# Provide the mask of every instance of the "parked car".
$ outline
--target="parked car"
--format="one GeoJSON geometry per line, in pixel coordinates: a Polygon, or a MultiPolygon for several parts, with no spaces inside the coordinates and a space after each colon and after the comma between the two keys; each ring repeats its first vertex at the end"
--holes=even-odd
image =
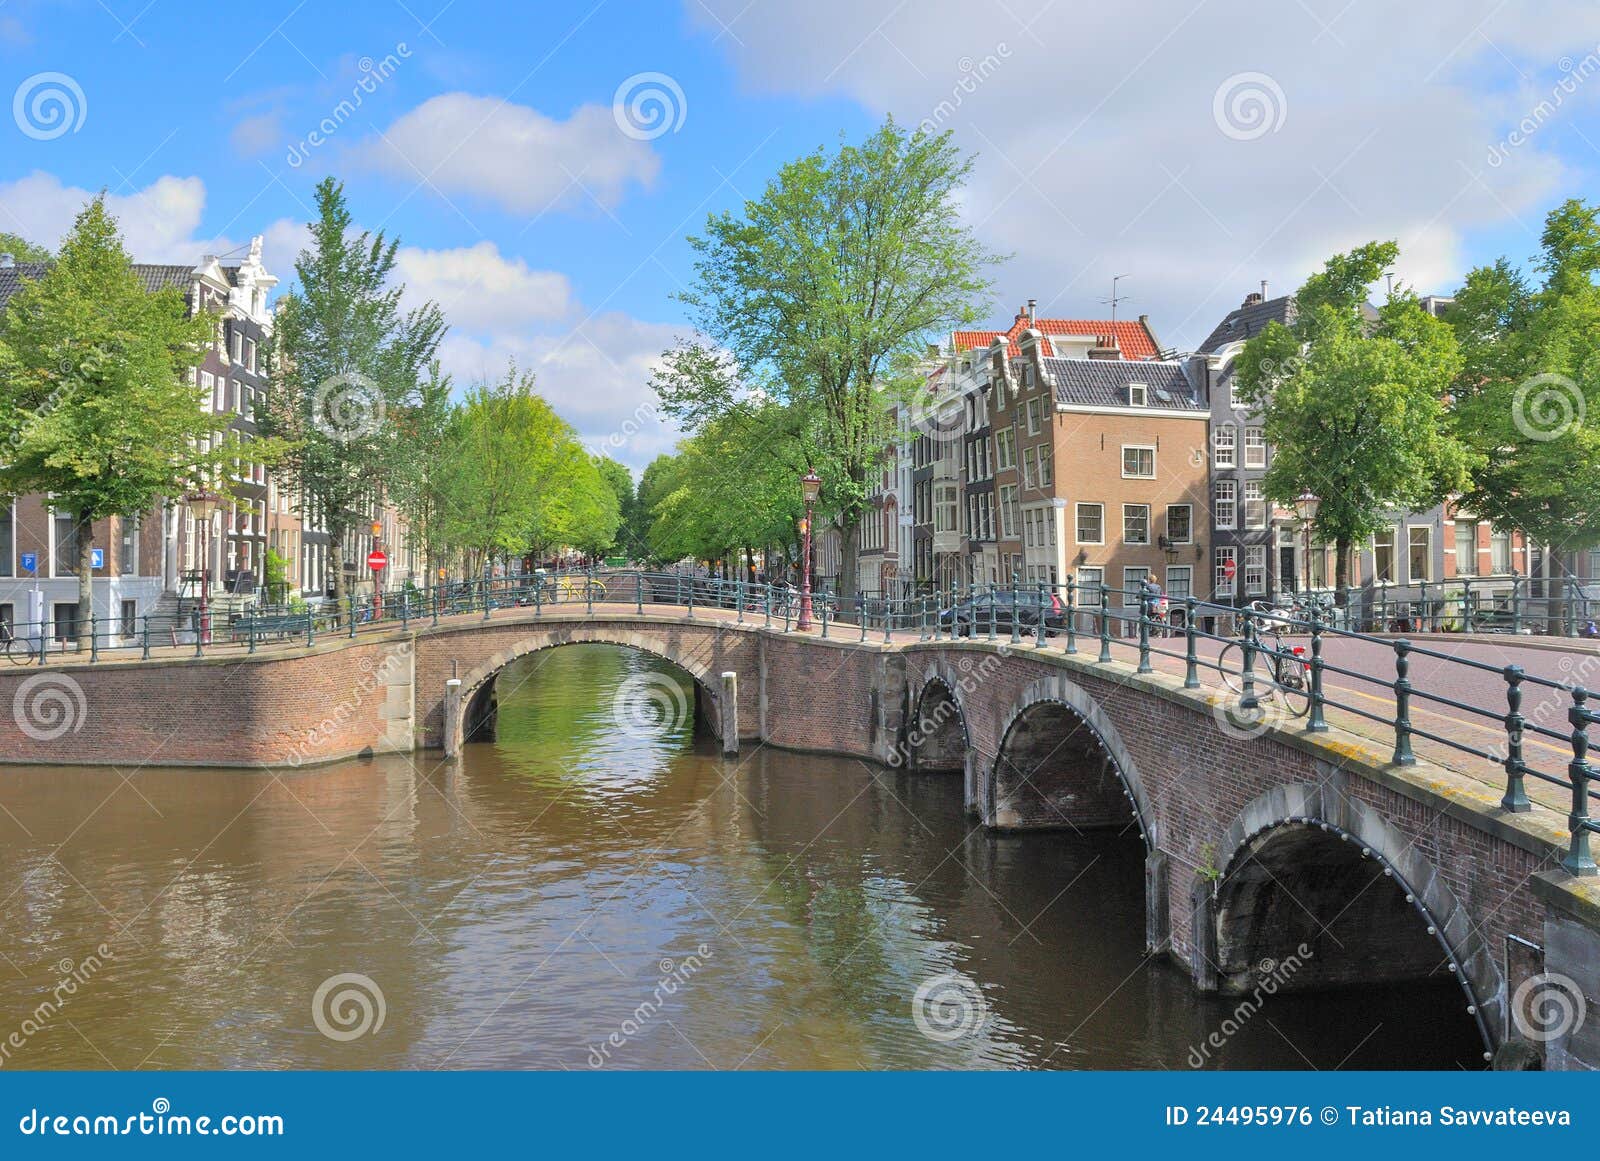
{"type": "Polygon", "coordinates": [[[946,633],[953,631],[959,636],[970,636],[988,631],[992,618],[996,631],[1011,632],[1014,616],[1019,629],[1033,632],[1043,619],[1046,634],[1065,630],[1066,608],[1059,594],[1054,592],[1042,593],[1036,589],[996,589],[980,590],[939,612],[939,628],[946,633]]]}

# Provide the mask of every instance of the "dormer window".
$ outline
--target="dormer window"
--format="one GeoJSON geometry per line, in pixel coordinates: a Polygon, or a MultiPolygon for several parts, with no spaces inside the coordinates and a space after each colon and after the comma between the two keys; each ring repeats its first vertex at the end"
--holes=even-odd
{"type": "Polygon", "coordinates": [[[1147,407],[1148,399],[1147,385],[1140,383],[1130,383],[1128,388],[1129,402],[1130,406],[1139,407],[1147,407]]]}

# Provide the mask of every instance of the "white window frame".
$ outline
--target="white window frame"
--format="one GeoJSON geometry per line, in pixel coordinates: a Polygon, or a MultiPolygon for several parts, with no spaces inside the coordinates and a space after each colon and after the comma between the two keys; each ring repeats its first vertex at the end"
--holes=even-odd
{"type": "Polygon", "coordinates": [[[1224,423],[1213,428],[1212,434],[1214,466],[1218,468],[1233,468],[1237,466],[1237,430],[1233,424],[1224,423]]]}
{"type": "Polygon", "coordinates": [[[1219,479],[1214,481],[1213,494],[1213,514],[1215,527],[1220,530],[1234,530],[1237,526],[1237,489],[1236,482],[1230,479],[1219,479]]]}
{"type": "Polygon", "coordinates": [[[1075,543],[1082,545],[1103,545],[1105,541],[1105,504],[1095,502],[1078,502],[1075,507],[1075,543]],[[1085,508],[1097,509],[1100,528],[1100,539],[1088,540],[1082,538],[1082,513],[1085,508]]]}
{"type": "Polygon", "coordinates": [[[1122,514],[1123,532],[1122,541],[1125,545],[1136,546],[1147,546],[1151,543],[1150,534],[1150,512],[1151,506],[1147,503],[1123,503],[1122,508],[1122,514]],[[1130,539],[1128,533],[1128,523],[1130,513],[1143,510],[1144,534],[1144,539],[1140,540],[1130,539]]]}
{"type": "Polygon", "coordinates": [[[1181,544],[1186,545],[1193,543],[1193,517],[1192,504],[1175,504],[1167,506],[1166,534],[1170,543],[1176,545],[1181,544]],[[1172,537],[1172,514],[1176,509],[1181,509],[1189,513],[1187,522],[1189,533],[1186,537],[1179,539],[1172,537]]]}
{"type": "Polygon", "coordinates": [[[1267,450],[1263,428],[1259,426],[1251,426],[1244,429],[1244,467],[1251,469],[1264,469],[1267,465],[1267,450]]]}
{"type": "Polygon", "coordinates": [[[1124,444],[1121,449],[1122,458],[1121,463],[1121,477],[1125,479],[1156,479],[1156,449],[1154,445],[1133,444],[1129,445],[1124,444]],[[1128,455],[1129,451],[1138,452],[1148,452],[1150,460],[1150,469],[1148,473],[1129,473],[1128,468],[1128,455]]]}
{"type": "Polygon", "coordinates": [[[1242,569],[1244,576],[1244,590],[1247,596],[1266,593],[1267,561],[1267,546],[1263,544],[1245,546],[1244,564],[1242,569]]]}
{"type": "Polygon", "coordinates": [[[1238,580],[1237,571],[1237,553],[1234,546],[1215,546],[1213,560],[1214,596],[1231,596],[1235,594],[1238,580]],[[1225,577],[1224,566],[1226,561],[1232,561],[1235,565],[1235,575],[1232,579],[1225,577]]]}
{"type": "Polygon", "coordinates": [[[1148,406],[1148,388],[1146,384],[1137,382],[1128,384],[1129,406],[1142,408],[1148,406]]]}

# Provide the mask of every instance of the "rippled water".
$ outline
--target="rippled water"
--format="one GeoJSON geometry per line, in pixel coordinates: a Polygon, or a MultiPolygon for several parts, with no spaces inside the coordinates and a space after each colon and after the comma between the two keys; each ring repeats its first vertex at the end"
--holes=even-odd
{"type": "MultiPolygon", "coordinates": [[[[498,742],[472,745],[457,765],[431,754],[355,762],[279,777],[233,771],[33,769],[0,772],[0,1064],[9,1068],[517,1067],[564,1068],[1190,1067],[1191,1050],[1224,1027],[1234,1003],[1196,995],[1177,967],[1142,956],[1143,856],[1136,836],[988,835],[965,819],[956,778],[895,774],[852,761],[758,749],[729,762],[693,733],[687,677],[640,653],[603,646],[571,646],[527,657],[501,676],[498,742]]],[[[1480,1048],[1458,991],[1447,985],[1273,997],[1211,1054],[1207,1067],[1477,1067],[1480,1048]]]]}

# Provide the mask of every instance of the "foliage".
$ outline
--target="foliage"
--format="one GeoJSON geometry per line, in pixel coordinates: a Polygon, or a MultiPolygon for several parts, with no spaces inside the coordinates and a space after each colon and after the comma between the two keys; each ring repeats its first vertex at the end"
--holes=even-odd
{"type": "Polygon", "coordinates": [[[785,431],[824,479],[825,510],[844,530],[843,590],[853,592],[858,524],[868,497],[868,484],[892,438],[883,392],[903,387],[905,373],[932,335],[973,321],[990,285],[984,271],[993,260],[960,218],[960,194],[973,162],[956,149],[947,133],[907,132],[890,119],[859,145],[843,144],[832,155],[818,151],[783,166],[758,200],[747,202],[740,214],[713,214],[703,235],[689,239],[696,255],[694,287],[682,297],[704,339],[670,352],[656,383],[667,410],[693,435],[755,388],[798,413],[785,431]]]}
{"type": "Polygon", "coordinates": [[[1444,404],[1462,362],[1451,328],[1427,313],[1408,291],[1393,292],[1371,320],[1364,311],[1366,290],[1398,256],[1396,244],[1373,242],[1331,259],[1296,294],[1296,315],[1291,326],[1271,323],[1247,343],[1239,358],[1237,395],[1263,412],[1266,439],[1276,450],[1263,482],[1266,496],[1286,505],[1305,490],[1320,497],[1314,532],[1337,547],[1337,583],[1341,591],[1349,585],[1351,548],[1386,525],[1393,509],[1426,509],[1465,484],[1472,457],[1452,433],[1444,404]]]}
{"type": "Polygon", "coordinates": [[[397,240],[354,230],[341,185],[329,177],[316,187],[317,219],[310,224],[312,243],[297,259],[298,288],[280,301],[277,310],[276,386],[256,418],[262,432],[282,442],[275,464],[310,509],[304,516],[321,520],[330,535],[329,562],[338,599],[346,595],[341,545],[348,530],[361,524],[385,488],[415,466],[417,459],[394,416],[419,404],[422,375],[433,363],[446,323],[433,302],[404,312],[400,307],[405,288],[394,278],[397,240]]]}
{"type": "Polygon", "coordinates": [[[0,253],[11,254],[17,263],[50,263],[54,257],[46,247],[36,245],[15,234],[0,230],[0,253]]]}
{"type": "Polygon", "coordinates": [[[1500,526],[1522,528],[1539,541],[1567,551],[1600,545],[1600,285],[1600,208],[1570,199],[1547,215],[1535,268],[1544,280],[1534,287],[1504,259],[1471,272],[1448,315],[1464,357],[1455,385],[1457,432],[1479,454],[1465,502],[1500,526]]]}
{"type": "Polygon", "coordinates": [[[13,494],[31,491],[50,493],[52,506],[72,514],[77,524],[80,609],[91,610],[93,522],[114,515],[135,517],[208,476],[237,453],[235,445],[209,446],[212,422],[192,375],[207,343],[216,339],[218,320],[209,316],[192,317],[182,295],[175,288],[148,294],[137,278],[102,196],[93,200],[78,216],[57,260],[41,278],[26,285],[13,297],[0,324],[0,437],[6,442],[0,489],[13,494]]]}

